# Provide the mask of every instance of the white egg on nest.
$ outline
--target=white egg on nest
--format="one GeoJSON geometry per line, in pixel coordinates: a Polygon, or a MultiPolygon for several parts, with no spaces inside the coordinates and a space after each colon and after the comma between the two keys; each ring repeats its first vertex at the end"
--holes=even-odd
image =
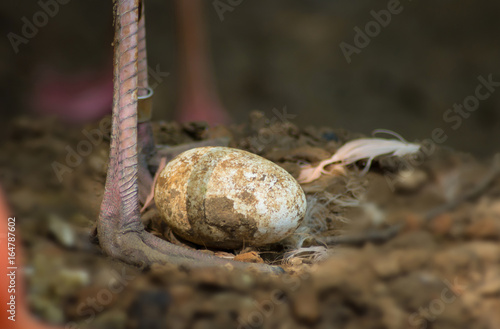
{"type": "Polygon", "coordinates": [[[168,163],[158,176],[155,188],[155,202],[162,216],[173,231],[179,236],[191,242],[209,247],[229,249],[245,246],[259,246],[277,242],[292,234],[302,221],[306,211],[306,197],[301,187],[293,177],[281,167],[268,160],[249,152],[227,147],[201,147],[186,151],[168,163]]]}

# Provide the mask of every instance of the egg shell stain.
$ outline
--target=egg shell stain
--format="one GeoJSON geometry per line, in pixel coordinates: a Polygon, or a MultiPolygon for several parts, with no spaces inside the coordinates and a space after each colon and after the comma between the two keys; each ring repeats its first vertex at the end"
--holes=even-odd
{"type": "Polygon", "coordinates": [[[306,204],[305,196],[300,186],[284,169],[265,159],[248,152],[224,147],[204,147],[185,152],[168,164],[159,176],[155,191],[155,199],[161,212],[166,215],[167,222],[176,233],[187,240],[203,245],[221,248],[236,248],[246,245],[261,245],[279,241],[294,231],[304,216],[306,204]]]}

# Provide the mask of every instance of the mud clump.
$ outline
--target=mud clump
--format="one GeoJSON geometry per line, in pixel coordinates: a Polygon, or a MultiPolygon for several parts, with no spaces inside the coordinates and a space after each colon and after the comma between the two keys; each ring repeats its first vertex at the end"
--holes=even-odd
{"type": "MultiPolygon", "coordinates": [[[[105,136],[99,145],[59,181],[50,164],[54,161],[65,162],[65,145],[75,148],[85,136],[79,131],[51,121],[17,118],[4,130],[0,154],[2,187],[18,223],[18,232],[23,242],[29,307],[41,321],[61,324],[74,323],[81,328],[136,328],[145,327],[200,328],[465,328],[500,328],[500,236],[498,232],[500,181],[499,176],[492,176],[488,184],[470,199],[467,193],[481,183],[493,166],[490,162],[476,160],[467,155],[439,149],[418,168],[418,184],[406,183],[393,190],[387,180],[395,176],[397,167],[386,174],[387,162],[376,160],[372,169],[364,178],[356,175],[364,163],[351,165],[348,176],[326,177],[302,186],[308,197],[315,200],[315,207],[308,210],[304,226],[289,247],[280,244],[257,248],[214,250],[177,240],[162,223],[155,209],[142,218],[149,232],[174,243],[223,257],[252,262],[265,262],[284,267],[286,274],[274,276],[223,268],[190,269],[158,264],[145,271],[103,256],[98,246],[89,241],[88,236],[97,217],[104,187],[109,138],[105,136]],[[326,259],[318,263],[311,248],[325,247],[326,259]],[[53,217],[64,222],[65,239],[55,231],[53,217]],[[285,256],[293,244],[301,253],[291,258],[285,256]],[[395,234],[382,234],[389,230],[395,234]]],[[[254,152],[290,170],[296,178],[299,161],[313,162],[322,160],[347,141],[361,136],[329,128],[300,128],[288,122],[265,131],[273,133],[267,145],[260,143],[258,137],[268,127],[255,116],[248,125],[203,130],[195,138],[209,140],[212,134],[228,136],[230,146],[254,152]]],[[[156,136],[165,141],[183,143],[193,141],[192,133],[175,124],[155,124],[156,136]]]]}

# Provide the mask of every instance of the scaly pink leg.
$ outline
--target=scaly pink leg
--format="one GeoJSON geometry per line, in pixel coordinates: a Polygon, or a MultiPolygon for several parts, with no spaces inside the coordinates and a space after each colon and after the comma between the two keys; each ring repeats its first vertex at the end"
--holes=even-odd
{"type": "MultiPolygon", "coordinates": [[[[155,146],[150,118],[151,113],[149,110],[148,113],[142,113],[138,116],[139,122],[137,127],[138,131],[138,150],[139,154],[138,158],[139,166],[138,172],[139,192],[139,199],[144,205],[153,187],[153,178],[148,168],[148,160],[155,154],[155,146]]],[[[137,63],[138,69],[138,96],[147,96],[149,87],[148,78],[148,68],[146,42],[145,13],[145,0],[143,0],[140,8],[141,12],[138,27],[138,59],[137,63]]]]}
{"type": "Polygon", "coordinates": [[[282,272],[280,268],[266,265],[235,262],[208,255],[177,246],[160,239],[146,232],[140,221],[138,194],[137,110],[138,74],[138,16],[139,0],[118,0],[117,4],[115,41],[113,113],[110,159],[105,187],[105,191],[98,220],[97,231],[100,244],[103,250],[109,255],[131,264],[148,266],[154,263],[169,263],[193,267],[198,266],[221,266],[247,268],[257,266],[259,270],[273,272],[282,272]]]}

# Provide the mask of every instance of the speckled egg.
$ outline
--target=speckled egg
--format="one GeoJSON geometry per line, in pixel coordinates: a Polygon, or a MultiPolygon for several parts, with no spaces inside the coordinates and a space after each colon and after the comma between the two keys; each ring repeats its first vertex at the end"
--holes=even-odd
{"type": "Polygon", "coordinates": [[[305,215],[306,207],[306,199],[303,190],[294,178],[281,167],[257,155],[241,150],[224,147],[201,147],[184,152],[171,161],[160,173],[155,188],[155,202],[160,212],[175,233],[186,240],[209,247],[230,249],[245,246],[259,246],[280,241],[295,231],[305,215]]]}

